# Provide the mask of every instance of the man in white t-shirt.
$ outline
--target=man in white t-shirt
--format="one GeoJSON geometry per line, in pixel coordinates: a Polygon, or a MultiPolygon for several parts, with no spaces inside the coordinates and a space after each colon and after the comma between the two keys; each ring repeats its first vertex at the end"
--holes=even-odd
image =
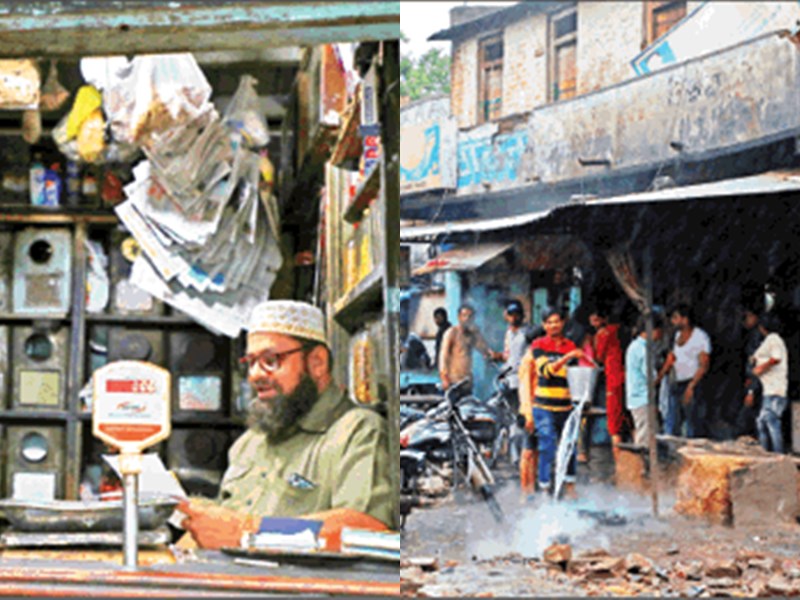
{"type": "MultiPolygon", "coordinates": [[[[508,386],[506,393],[506,399],[514,417],[519,413],[520,403],[519,390],[520,386],[519,379],[519,370],[522,359],[530,343],[528,338],[530,333],[523,323],[525,318],[523,305],[519,300],[513,299],[507,302],[505,307],[504,318],[508,324],[508,328],[505,334],[502,358],[505,362],[501,370],[511,369],[506,379],[508,386]]],[[[511,458],[514,465],[518,462],[523,442],[524,431],[515,424],[511,427],[511,458]]]]}
{"type": "Polygon", "coordinates": [[[758,326],[765,338],[751,358],[752,372],[760,381],[763,392],[762,406],[756,421],[760,443],[762,448],[783,454],[782,416],[788,405],[787,391],[788,387],[788,353],[785,343],[778,333],[779,322],[774,314],[769,313],[759,316],[758,326]]]}
{"type": "Polygon", "coordinates": [[[700,382],[709,370],[711,348],[710,339],[707,333],[695,325],[691,308],[687,305],[679,304],[671,312],[670,322],[677,329],[672,349],[657,378],[657,384],[672,368],[674,377],[670,385],[669,404],[664,426],[665,433],[672,435],[681,435],[684,422],[686,426],[685,436],[691,438],[705,436],[705,422],[706,408],[700,382]]]}

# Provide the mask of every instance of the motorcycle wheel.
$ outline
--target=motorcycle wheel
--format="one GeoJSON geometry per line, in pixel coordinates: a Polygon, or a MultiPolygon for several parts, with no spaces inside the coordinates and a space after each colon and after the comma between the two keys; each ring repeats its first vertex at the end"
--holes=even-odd
{"type": "Polygon", "coordinates": [[[509,437],[509,433],[506,428],[502,428],[495,439],[492,450],[491,458],[487,461],[489,468],[494,468],[498,461],[508,456],[510,442],[509,437]]]}

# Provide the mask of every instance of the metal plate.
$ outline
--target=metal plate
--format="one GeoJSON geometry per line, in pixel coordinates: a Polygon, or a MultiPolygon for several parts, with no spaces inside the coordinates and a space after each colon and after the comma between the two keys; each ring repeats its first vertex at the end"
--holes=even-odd
{"type": "Polygon", "coordinates": [[[120,360],[140,360],[163,366],[164,362],[163,355],[163,333],[156,329],[135,329],[120,327],[111,327],[108,333],[108,363],[120,360]]]}
{"type": "Polygon", "coordinates": [[[181,375],[178,379],[178,409],[182,410],[218,412],[222,410],[222,378],[217,375],[181,375]]]}
{"type": "Polygon", "coordinates": [[[9,364],[8,358],[9,356],[9,329],[5,326],[0,326],[0,409],[4,409],[8,408],[9,364]]]}
{"type": "Polygon", "coordinates": [[[68,348],[68,331],[65,326],[55,332],[31,327],[14,327],[12,331],[13,345],[12,363],[14,376],[12,402],[12,408],[29,408],[61,409],[65,407],[66,393],[66,379],[68,348]]]}
{"type": "Polygon", "coordinates": [[[211,412],[222,413],[226,411],[224,384],[225,380],[224,373],[226,365],[225,354],[228,341],[206,332],[182,331],[170,335],[170,347],[169,368],[173,375],[173,412],[211,412]]]}
{"type": "Polygon", "coordinates": [[[11,287],[13,268],[13,235],[9,232],[0,232],[0,313],[10,312],[11,308],[11,287]]]}
{"type": "Polygon", "coordinates": [[[70,302],[72,255],[72,238],[69,229],[49,228],[27,228],[17,234],[14,246],[14,277],[13,290],[14,312],[20,313],[46,315],[63,314],[69,312],[70,302]]]}
{"type": "MultiPolygon", "coordinates": [[[[15,547],[48,547],[101,546],[123,546],[123,532],[101,532],[73,533],[55,532],[51,533],[7,531],[0,535],[0,546],[8,548],[15,547]]],[[[162,528],[152,531],[138,531],[138,546],[155,546],[169,543],[172,539],[168,528],[162,528]]]]}
{"type": "Polygon", "coordinates": [[[5,496],[21,495],[41,498],[50,495],[50,488],[54,487],[54,494],[56,498],[62,495],[64,460],[64,428],[57,426],[11,425],[6,428],[5,446],[6,450],[5,481],[5,496]],[[28,452],[22,452],[27,448],[28,452]]]}
{"type": "MultiPolygon", "coordinates": [[[[38,532],[85,532],[122,531],[123,523],[123,507],[121,501],[52,501],[46,502],[9,499],[2,499],[0,503],[0,508],[16,530],[38,532]]],[[[163,497],[141,499],[139,505],[139,526],[141,530],[152,530],[163,527],[179,502],[175,499],[163,497]]]]}

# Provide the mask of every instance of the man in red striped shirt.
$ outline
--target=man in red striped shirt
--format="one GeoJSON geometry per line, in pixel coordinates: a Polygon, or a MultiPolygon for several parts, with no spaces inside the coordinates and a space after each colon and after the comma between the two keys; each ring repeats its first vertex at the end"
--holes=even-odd
{"type": "MultiPolygon", "coordinates": [[[[537,380],[533,408],[533,416],[538,442],[539,457],[538,474],[538,485],[541,490],[549,490],[552,485],[552,469],[561,434],[572,407],[572,403],[566,376],[566,369],[568,362],[583,357],[583,352],[570,340],[564,336],[564,318],[557,309],[550,309],[544,313],[543,325],[546,335],[535,340],[531,346],[537,376],[537,380]]],[[[576,458],[574,453],[569,463],[565,480],[565,495],[574,496],[575,492],[576,458]]]]}

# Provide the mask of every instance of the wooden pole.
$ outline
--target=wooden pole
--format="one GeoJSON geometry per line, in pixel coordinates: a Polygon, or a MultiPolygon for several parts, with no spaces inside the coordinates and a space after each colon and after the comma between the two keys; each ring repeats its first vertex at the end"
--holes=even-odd
{"type": "Polygon", "coordinates": [[[659,516],[658,496],[659,480],[659,473],[657,461],[657,455],[656,430],[658,425],[657,416],[657,398],[654,386],[654,377],[655,357],[653,333],[654,326],[653,319],[653,291],[652,268],[652,248],[649,241],[644,252],[644,272],[646,333],[646,351],[648,402],[648,435],[652,507],[655,518],[659,516]]]}

